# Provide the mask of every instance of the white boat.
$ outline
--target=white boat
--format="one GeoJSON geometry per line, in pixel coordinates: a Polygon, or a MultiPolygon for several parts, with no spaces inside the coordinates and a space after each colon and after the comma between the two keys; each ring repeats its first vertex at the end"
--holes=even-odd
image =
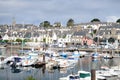
{"type": "Polygon", "coordinates": [[[36,54],[34,57],[30,55],[28,56],[26,56],[22,61],[22,66],[30,66],[35,64],[38,60],[36,56],[36,54]]]}
{"type": "Polygon", "coordinates": [[[44,52],[46,56],[52,57],[56,57],[60,55],[54,51],[53,51],[49,49],[44,52]]]}
{"type": "Polygon", "coordinates": [[[59,80],[80,80],[80,79],[79,75],[71,74],[66,77],[59,78],[59,80]]]}
{"type": "Polygon", "coordinates": [[[118,76],[119,75],[117,71],[113,69],[111,69],[105,66],[104,66],[102,67],[101,68],[101,69],[96,71],[96,73],[100,76],[107,77],[118,76]]]}
{"type": "Polygon", "coordinates": [[[64,68],[71,67],[75,65],[75,62],[74,61],[70,61],[67,59],[61,58],[57,58],[56,61],[57,61],[60,68],[64,68]]]}
{"type": "Polygon", "coordinates": [[[94,59],[95,59],[99,58],[99,54],[97,52],[93,52],[95,53],[92,53],[91,57],[94,59]]]}
{"type": "MultiPolygon", "coordinates": [[[[86,71],[78,71],[78,74],[74,74],[75,75],[71,74],[66,77],[59,78],[59,80],[91,80],[91,73],[86,71]],[[72,76],[73,78],[72,79],[70,79],[70,76],[72,76]],[[73,79],[74,78],[76,77],[76,79],[73,79]],[[76,76],[74,77],[74,75],[76,76]]],[[[105,80],[105,77],[101,76],[100,75],[96,74],[96,79],[95,80],[105,80]]]]}
{"type": "Polygon", "coordinates": [[[83,57],[87,55],[88,53],[85,51],[79,51],[80,57],[83,57]]]}
{"type": "Polygon", "coordinates": [[[104,55],[103,53],[103,58],[106,59],[112,59],[113,57],[113,56],[107,53],[105,53],[104,55]]]}
{"type": "Polygon", "coordinates": [[[50,69],[54,69],[58,68],[58,63],[54,60],[48,60],[50,61],[46,64],[46,68],[50,69]]]}
{"type": "Polygon", "coordinates": [[[65,59],[58,59],[57,61],[60,68],[64,68],[69,66],[68,61],[65,59]]]}
{"type": "Polygon", "coordinates": [[[4,64],[9,64],[7,65],[14,66],[12,65],[17,66],[21,66],[22,62],[21,62],[23,58],[22,56],[9,56],[11,57],[6,57],[8,58],[4,59],[4,64]],[[14,63],[14,64],[13,65],[13,63],[14,63]]]}

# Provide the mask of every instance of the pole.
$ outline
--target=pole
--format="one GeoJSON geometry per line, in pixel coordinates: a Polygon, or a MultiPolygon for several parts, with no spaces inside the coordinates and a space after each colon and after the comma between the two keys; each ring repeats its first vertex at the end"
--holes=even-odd
{"type": "Polygon", "coordinates": [[[91,64],[92,62],[91,67],[91,80],[96,80],[96,73],[97,61],[99,60],[95,59],[91,59],[91,64]]]}
{"type": "Polygon", "coordinates": [[[12,54],[12,24],[11,27],[11,48],[10,57],[12,54]]]}

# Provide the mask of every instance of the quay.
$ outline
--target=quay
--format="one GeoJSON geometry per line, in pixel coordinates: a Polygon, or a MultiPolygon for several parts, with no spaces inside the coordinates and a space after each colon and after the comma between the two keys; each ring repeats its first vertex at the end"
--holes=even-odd
{"type": "MultiPolygon", "coordinates": [[[[63,47],[59,47],[53,48],[52,46],[51,50],[60,51],[68,51],[72,52],[77,50],[80,51],[93,52],[97,51],[97,52],[101,53],[104,52],[111,53],[113,51],[115,53],[116,53],[120,54],[120,49],[110,49],[100,48],[96,49],[90,48],[71,48],[67,47],[61,48],[63,47]]],[[[17,49],[30,50],[33,48],[29,46],[20,47],[22,46],[19,45],[13,45],[12,47],[13,49],[17,48],[17,49]]],[[[43,48],[41,47],[34,47],[35,50],[39,50],[43,48]]],[[[9,46],[5,47],[7,48],[11,48],[10,44],[9,46]]],[[[1,47],[3,48],[3,46],[0,46],[1,47]]],[[[47,48],[44,49],[47,50],[47,48]]]]}
{"type": "Polygon", "coordinates": [[[112,52],[112,51],[116,53],[120,53],[120,49],[97,49],[85,48],[76,48],[78,49],[72,48],[63,48],[65,49],[61,48],[51,48],[52,50],[63,51],[61,50],[67,51],[71,51],[72,52],[77,50],[80,51],[93,52],[97,51],[98,52],[108,52],[108,53],[112,52]]]}

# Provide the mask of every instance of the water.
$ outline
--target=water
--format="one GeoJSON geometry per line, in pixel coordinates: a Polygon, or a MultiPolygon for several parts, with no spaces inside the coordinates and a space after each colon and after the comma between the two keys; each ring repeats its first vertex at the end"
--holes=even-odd
{"type": "MultiPolygon", "coordinates": [[[[27,80],[28,77],[32,77],[36,80],[59,80],[60,77],[62,77],[66,76],[71,73],[77,73],[79,69],[80,70],[91,71],[91,67],[92,68],[91,66],[94,66],[97,70],[98,69],[102,66],[106,66],[111,67],[117,65],[119,65],[120,64],[119,60],[120,60],[119,58],[110,59],[110,60],[101,59],[92,61],[90,57],[84,57],[86,58],[81,58],[78,62],[74,68],[63,69],[59,70],[60,69],[50,70],[46,69],[45,67],[41,68],[24,67],[20,67],[20,68],[13,69],[8,66],[4,69],[0,69],[0,80],[27,80]]],[[[15,51],[17,51],[16,49],[15,51]]],[[[7,52],[9,52],[8,50],[7,52]]]]}

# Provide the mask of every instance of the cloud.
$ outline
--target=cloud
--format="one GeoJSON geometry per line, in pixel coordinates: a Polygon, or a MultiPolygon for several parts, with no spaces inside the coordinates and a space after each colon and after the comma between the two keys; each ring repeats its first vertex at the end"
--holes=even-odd
{"type": "Polygon", "coordinates": [[[50,22],[60,21],[64,23],[70,18],[73,18],[76,22],[80,22],[85,21],[83,22],[89,21],[94,18],[98,18],[103,19],[105,20],[107,16],[116,15],[114,16],[119,16],[120,10],[118,8],[120,7],[119,2],[120,4],[120,0],[0,0],[0,19],[4,18],[4,21],[1,21],[0,23],[2,22],[6,23],[5,20],[6,19],[8,23],[11,17],[12,16],[16,18],[16,22],[21,22],[21,20],[27,22],[34,23],[38,23],[39,25],[39,20],[41,22],[45,20],[52,21],[50,22]]]}
{"type": "Polygon", "coordinates": [[[118,18],[119,20],[120,16],[119,17],[117,16],[109,16],[105,19],[107,19],[107,22],[116,22],[117,20],[118,18]]]}

